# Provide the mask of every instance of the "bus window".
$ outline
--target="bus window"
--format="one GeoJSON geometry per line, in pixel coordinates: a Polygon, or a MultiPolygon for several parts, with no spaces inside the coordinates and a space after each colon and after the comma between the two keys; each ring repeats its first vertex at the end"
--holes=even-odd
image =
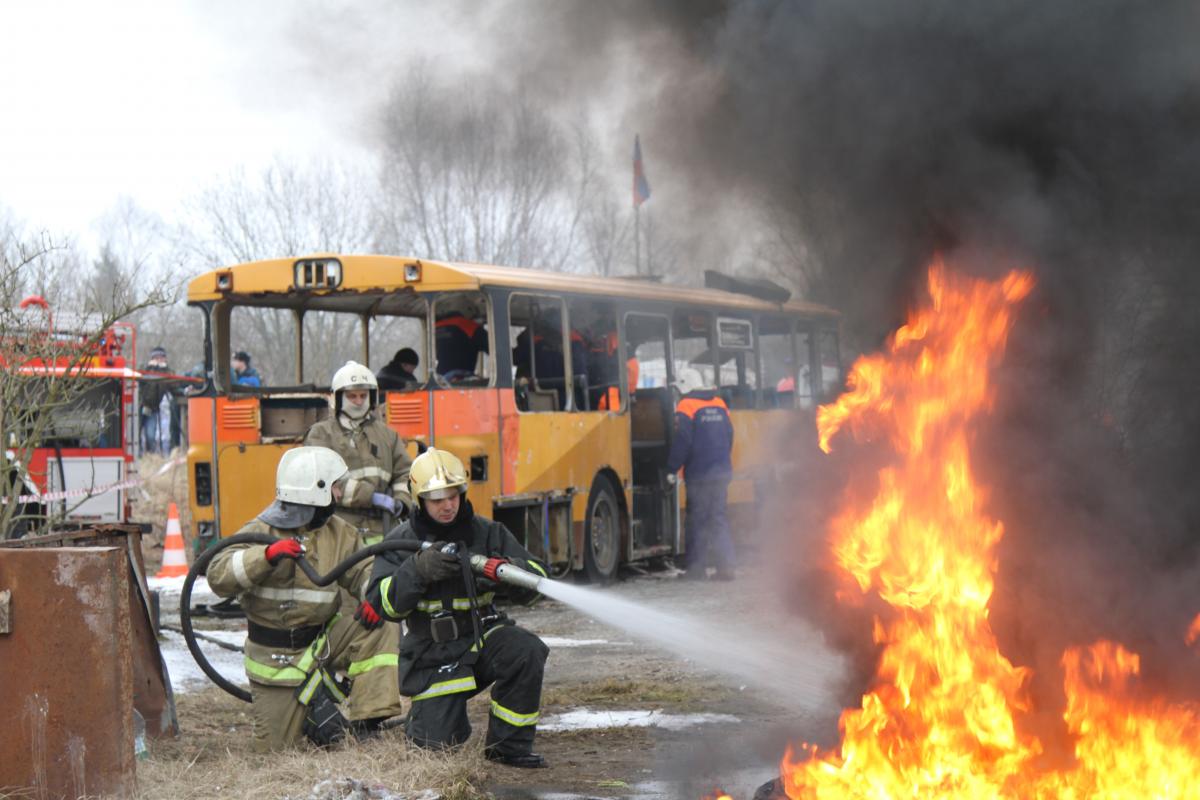
{"type": "Polygon", "coordinates": [[[420,317],[396,316],[381,316],[373,318],[370,325],[370,355],[369,366],[376,375],[381,390],[388,391],[412,390],[424,386],[428,378],[429,360],[426,344],[425,317],[420,317]],[[401,366],[402,355],[411,359],[412,354],[404,353],[406,349],[412,351],[418,362],[409,377],[401,366]]]}
{"type": "Polygon", "coordinates": [[[812,356],[812,336],[811,331],[798,327],[795,338],[795,350],[798,360],[796,391],[796,399],[798,407],[807,410],[812,410],[815,406],[815,397],[814,374],[811,368],[812,356]]]}
{"type": "MultiPolygon", "coordinates": [[[[262,386],[292,386],[302,381],[296,373],[297,358],[296,349],[296,317],[290,309],[241,306],[233,306],[229,320],[229,354],[243,352],[252,357],[249,366],[257,372],[262,386]]],[[[229,374],[230,383],[236,382],[231,368],[229,374]]]]}
{"type": "MultiPolygon", "coordinates": [[[[690,367],[698,370],[705,385],[714,387],[718,385],[713,364],[710,341],[711,315],[706,311],[690,309],[679,309],[674,314],[672,335],[673,347],[673,375],[677,375],[681,369],[690,367]]],[[[652,377],[663,382],[649,385],[665,385],[668,378],[665,374],[660,377],[656,375],[652,377]]]]}
{"type": "Polygon", "coordinates": [[[720,366],[718,373],[720,395],[731,409],[749,409],[755,407],[758,381],[753,324],[750,320],[720,316],[716,319],[718,362],[720,366]]]}
{"type": "Polygon", "coordinates": [[[842,381],[840,361],[838,351],[837,331],[823,330],[818,333],[818,355],[820,362],[820,390],[819,395],[823,403],[833,399],[842,389],[842,381]]]}
{"type": "Polygon", "coordinates": [[[575,410],[617,410],[621,409],[620,376],[618,338],[615,309],[611,303],[592,300],[577,299],[569,301],[570,341],[572,370],[574,377],[575,410]]]}
{"type": "Polygon", "coordinates": [[[358,314],[309,309],[305,313],[303,319],[303,375],[300,382],[320,387],[329,387],[335,371],[351,360],[360,362],[364,360],[363,350],[362,319],[358,314]]]}
{"type": "Polygon", "coordinates": [[[435,366],[437,382],[439,386],[488,386],[494,371],[491,365],[486,296],[479,292],[466,291],[441,294],[433,303],[434,323],[435,366]]]}
{"type": "Polygon", "coordinates": [[[798,391],[797,378],[797,360],[793,351],[792,320],[782,317],[763,317],[759,323],[758,339],[762,369],[761,408],[791,408],[795,406],[798,391]]]}
{"type": "Polygon", "coordinates": [[[557,411],[567,409],[566,374],[566,354],[568,345],[562,330],[563,304],[560,298],[541,295],[515,294],[509,298],[509,327],[512,352],[514,390],[518,409],[525,411],[557,411]]]}

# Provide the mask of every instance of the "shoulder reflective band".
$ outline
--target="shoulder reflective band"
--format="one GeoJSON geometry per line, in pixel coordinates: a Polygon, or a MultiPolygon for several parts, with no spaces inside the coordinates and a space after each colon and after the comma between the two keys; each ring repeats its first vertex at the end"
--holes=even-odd
{"type": "Polygon", "coordinates": [[[491,703],[491,711],[494,716],[514,726],[522,727],[535,725],[538,721],[540,715],[538,710],[528,714],[521,714],[505,707],[493,700],[491,703]]]}
{"type": "Polygon", "coordinates": [[[432,683],[429,688],[412,698],[413,702],[461,692],[474,691],[477,687],[475,679],[473,675],[465,677],[446,681],[432,683]]]}

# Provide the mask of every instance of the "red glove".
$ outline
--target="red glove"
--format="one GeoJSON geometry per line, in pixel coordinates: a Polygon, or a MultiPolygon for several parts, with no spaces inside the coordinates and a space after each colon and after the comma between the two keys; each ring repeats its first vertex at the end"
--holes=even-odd
{"type": "Polygon", "coordinates": [[[302,546],[298,539],[281,539],[268,546],[265,553],[268,562],[273,566],[277,564],[279,560],[286,557],[294,559],[302,556],[304,551],[302,546]]]}
{"type": "Polygon", "coordinates": [[[383,621],[378,613],[369,601],[363,600],[359,605],[354,615],[354,619],[358,621],[362,627],[368,630],[373,630],[382,625],[383,621]]]}
{"type": "Polygon", "coordinates": [[[486,578],[495,582],[501,582],[497,575],[497,569],[503,565],[509,563],[509,559],[505,558],[495,557],[488,559],[483,568],[482,574],[486,578]]]}

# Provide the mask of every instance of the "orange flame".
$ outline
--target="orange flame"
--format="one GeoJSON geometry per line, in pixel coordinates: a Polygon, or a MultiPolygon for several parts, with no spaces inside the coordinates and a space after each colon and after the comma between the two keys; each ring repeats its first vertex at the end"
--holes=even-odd
{"type": "Polygon", "coordinates": [[[935,262],[929,273],[930,302],[893,335],[884,354],[860,358],[851,370],[848,393],[817,412],[819,444],[828,453],[834,436],[846,429],[856,438],[888,442],[895,455],[892,465],[879,472],[877,493],[868,507],[842,509],[831,526],[834,559],[863,594],[875,593],[894,608],[894,619],[876,621],[874,639],[883,648],[876,682],[859,707],[842,712],[842,743],[835,752],[786,753],[782,765],[784,788],[790,798],[1181,798],[1200,790],[1200,728],[1194,708],[1139,703],[1127,689],[1139,666],[1136,655],[1105,641],[1064,655],[1067,704],[1064,718],[1076,741],[1076,763],[1070,770],[1039,772],[1033,763],[1043,747],[1035,737],[1019,732],[1016,720],[1031,707],[1024,688],[1030,671],[1011,663],[999,650],[987,616],[997,566],[994,551],[1004,527],[982,510],[987,497],[973,479],[970,463],[971,420],[992,408],[989,372],[1002,356],[1017,304],[1031,292],[1034,280],[1028,272],[1013,272],[997,283],[956,276],[935,262]]]}

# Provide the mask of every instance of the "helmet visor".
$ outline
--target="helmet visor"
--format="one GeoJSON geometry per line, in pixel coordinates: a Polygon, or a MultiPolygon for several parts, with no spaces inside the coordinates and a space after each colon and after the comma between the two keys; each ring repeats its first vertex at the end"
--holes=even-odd
{"type": "Polygon", "coordinates": [[[458,486],[450,486],[427,490],[420,493],[420,497],[427,499],[436,500],[444,499],[464,493],[464,487],[458,486]]]}

